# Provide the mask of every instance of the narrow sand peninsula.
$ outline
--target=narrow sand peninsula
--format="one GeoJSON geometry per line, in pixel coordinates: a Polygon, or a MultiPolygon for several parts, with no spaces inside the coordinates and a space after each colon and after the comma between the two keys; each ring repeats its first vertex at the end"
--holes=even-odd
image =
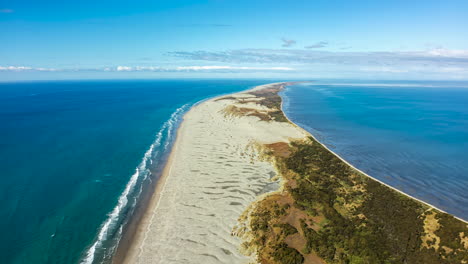
{"type": "Polygon", "coordinates": [[[468,227],[467,223],[383,183],[356,169],[287,118],[281,110],[281,97],[277,94],[287,83],[277,83],[257,87],[251,90],[212,99],[195,106],[186,114],[162,177],[126,255],[125,263],[269,263],[308,264],[339,263],[416,263],[468,263],[468,227]]]}
{"type": "MultiPolygon", "coordinates": [[[[259,98],[246,92],[242,92],[206,101],[192,108],[185,116],[178,133],[177,139],[162,177],[147,211],[138,228],[136,235],[124,263],[247,263],[252,260],[239,252],[241,239],[232,234],[238,219],[248,206],[262,194],[279,189],[279,184],[273,180],[276,173],[273,164],[261,159],[261,154],[255,145],[289,141],[304,138],[308,135],[303,130],[288,122],[258,122],[262,117],[261,113],[269,109],[254,102],[259,98]],[[239,116],[232,109],[254,109],[257,115],[239,116]],[[243,98],[246,102],[240,105],[235,104],[237,98],[243,98]]],[[[249,92],[284,85],[282,84],[271,84],[257,87],[249,92]]]]}

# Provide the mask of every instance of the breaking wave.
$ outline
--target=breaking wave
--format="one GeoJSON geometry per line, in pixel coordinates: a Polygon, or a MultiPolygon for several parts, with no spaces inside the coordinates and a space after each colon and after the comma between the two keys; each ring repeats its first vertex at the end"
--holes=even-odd
{"type": "Polygon", "coordinates": [[[162,126],[156,135],[155,141],[153,142],[145,153],[140,163],[136,168],[134,172],[117,201],[117,204],[109,214],[107,218],[100,227],[98,234],[93,243],[88,249],[84,257],[81,262],[83,264],[91,264],[95,262],[100,254],[100,259],[102,261],[112,256],[113,251],[117,248],[118,241],[120,240],[125,223],[125,216],[132,213],[137,203],[139,197],[143,189],[143,183],[151,174],[150,169],[157,165],[153,161],[167,151],[167,149],[175,136],[174,129],[179,123],[183,115],[188,108],[189,104],[185,104],[172,113],[170,117],[162,126]],[[115,241],[114,245],[108,247],[102,246],[109,240],[115,241]],[[132,199],[133,203],[129,203],[132,199]]]}

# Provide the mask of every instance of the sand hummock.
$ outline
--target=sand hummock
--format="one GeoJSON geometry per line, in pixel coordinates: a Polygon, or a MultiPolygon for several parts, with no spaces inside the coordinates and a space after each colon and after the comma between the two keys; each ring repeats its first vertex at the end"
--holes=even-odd
{"type": "MultiPolygon", "coordinates": [[[[136,234],[124,261],[126,263],[248,263],[254,260],[240,253],[241,239],[233,233],[239,218],[249,205],[261,195],[279,189],[279,183],[274,181],[276,173],[274,165],[262,158],[258,144],[268,144],[305,138],[308,134],[300,128],[288,122],[263,121],[257,116],[241,116],[225,111],[230,107],[247,108],[253,111],[266,111],[265,107],[256,103],[259,97],[243,92],[209,100],[195,106],[186,114],[178,132],[177,138],[163,174],[146,212],[137,229],[136,234]],[[235,98],[243,98],[247,103],[237,104],[235,98]]],[[[280,83],[260,86],[250,91],[271,88],[284,85],[280,83]]]]}

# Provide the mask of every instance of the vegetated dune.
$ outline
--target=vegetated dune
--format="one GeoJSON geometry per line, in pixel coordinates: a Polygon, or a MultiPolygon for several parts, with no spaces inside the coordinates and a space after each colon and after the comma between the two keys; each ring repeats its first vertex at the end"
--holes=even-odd
{"type": "Polygon", "coordinates": [[[287,83],[278,83],[257,87],[249,91],[211,99],[192,108],[185,116],[163,176],[158,185],[156,193],[145,215],[126,259],[127,263],[285,263],[468,263],[468,227],[466,223],[390,187],[357,170],[325,147],[304,130],[288,120],[281,108],[282,101],[278,93],[287,83]]]}

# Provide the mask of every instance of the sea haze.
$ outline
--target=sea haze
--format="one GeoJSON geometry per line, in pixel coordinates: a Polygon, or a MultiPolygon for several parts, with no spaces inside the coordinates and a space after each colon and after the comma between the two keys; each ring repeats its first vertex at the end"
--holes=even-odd
{"type": "Polygon", "coordinates": [[[244,90],[266,82],[262,81],[109,81],[4,83],[0,85],[0,220],[2,234],[0,238],[0,259],[2,263],[95,263],[108,262],[122,233],[122,228],[132,213],[142,187],[155,179],[155,173],[162,168],[164,157],[170,149],[179,122],[183,114],[196,102],[212,96],[244,90]]]}
{"type": "Polygon", "coordinates": [[[283,93],[285,113],[294,122],[306,129],[329,148],[358,168],[372,176],[417,198],[464,219],[468,218],[468,82],[403,82],[375,81],[371,82],[329,81],[308,83],[289,87],[283,93]]]}

